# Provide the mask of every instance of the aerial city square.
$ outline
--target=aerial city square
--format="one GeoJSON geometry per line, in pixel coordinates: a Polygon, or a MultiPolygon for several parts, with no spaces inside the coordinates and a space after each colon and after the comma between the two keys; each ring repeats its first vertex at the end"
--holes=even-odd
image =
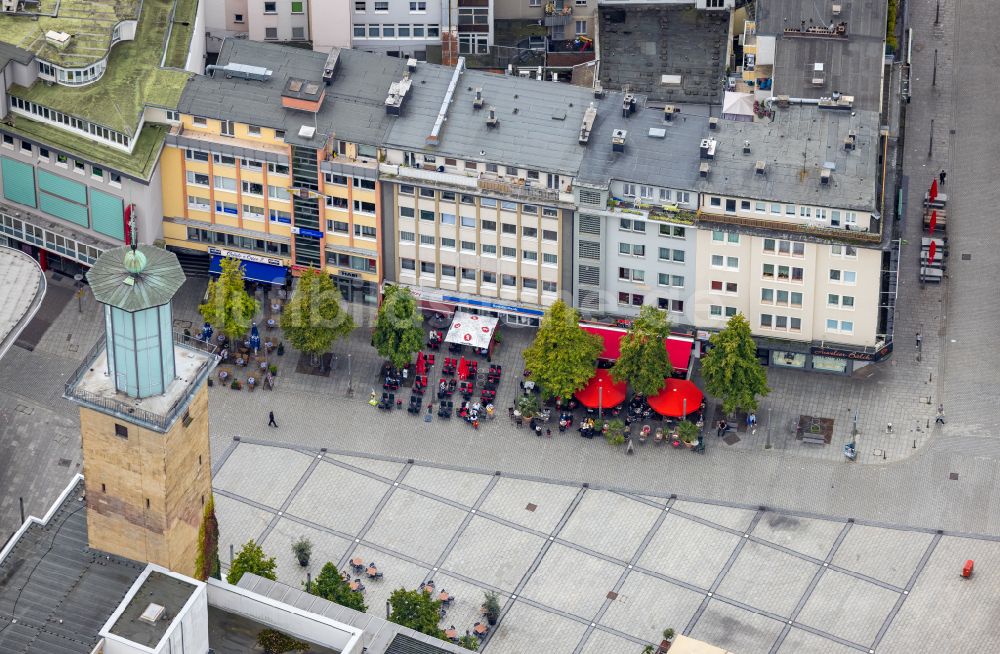
{"type": "Polygon", "coordinates": [[[997,11],[975,0],[0,0],[0,654],[847,654],[1000,653],[1000,370],[996,169],[997,11]]]}

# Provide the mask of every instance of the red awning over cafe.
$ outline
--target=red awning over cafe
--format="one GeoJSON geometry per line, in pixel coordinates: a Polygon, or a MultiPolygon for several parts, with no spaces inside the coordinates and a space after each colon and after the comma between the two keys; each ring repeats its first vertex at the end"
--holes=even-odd
{"type": "MultiPolygon", "coordinates": [[[[601,337],[605,346],[598,358],[616,362],[620,355],[620,341],[628,331],[620,328],[589,325],[581,325],[582,330],[601,337]]],[[[691,353],[693,345],[693,340],[680,337],[670,336],[666,341],[666,346],[673,369],[686,372],[690,364],[691,353]]]]}
{"type": "Polygon", "coordinates": [[[626,382],[616,383],[611,379],[609,370],[598,368],[586,387],[576,393],[576,397],[585,407],[608,409],[619,405],[625,400],[627,392],[627,386],[626,382]]]}

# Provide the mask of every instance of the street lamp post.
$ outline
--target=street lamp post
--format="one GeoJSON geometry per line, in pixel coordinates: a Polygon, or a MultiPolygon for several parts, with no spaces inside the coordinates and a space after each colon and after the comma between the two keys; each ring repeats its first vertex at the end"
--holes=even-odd
{"type": "Polygon", "coordinates": [[[348,353],[348,365],[349,385],[347,391],[348,397],[353,396],[353,386],[352,363],[352,357],[351,353],[348,353]]]}
{"type": "Polygon", "coordinates": [[[602,381],[599,381],[599,418],[603,419],[603,385],[602,381]]]}

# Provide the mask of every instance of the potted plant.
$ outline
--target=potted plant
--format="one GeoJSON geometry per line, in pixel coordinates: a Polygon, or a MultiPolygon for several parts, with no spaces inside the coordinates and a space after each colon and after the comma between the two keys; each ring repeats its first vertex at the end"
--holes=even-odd
{"type": "Polygon", "coordinates": [[[309,565],[312,548],[312,543],[307,538],[303,537],[292,544],[292,550],[301,567],[305,567],[309,565]]]}
{"type": "Polygon", "coordinates": [[[230,387],[234,390],[241,390],[242,387],[240,381],[234,378],[231,383],[230,387]]]}
{"type": "Polygon", "coordinates": [[[641,654],[654,654],[655,649],[653,645],[646,645],[643,650],[641,654]]]}
{"type": "Polygon", "coordinates": [[[525,419],[529,419],[538,414],[539,408],[539,403],[537,397],[531,393],[527,395],[521,395],[518,399],[516,403],[517,408],[525,419]]]}
{"type": "Polygon", "coordinates": [[[699,429],[695,424],[687,420],[681,420],[677,428],[677,432],[680,438],[688,448],[693,447],[699,436],[699,429]]]}
{"type": "Polygon", "coordinates": [[[609,444],[617,446],[624,444],[625,440],[625,424],[621,419],[615,418],[604,423],[602,430],[606,439],[609,444]]]}
{"type": "Polygon", "coordinates": [[[675,633],[674,628],[665,628],[662,634],[663,638],[658,649],[658,654],[665,654],[671,646],[675,633]]]}
{"type": "Polygon", "coordinates": [[[269,367],[269,371],[272,376],[277,376],[278,371],[278,367],[276,365],[272,364],[269,367]]]}
{"type": "Polygon", "coordinates": [[[495,626],[498,619],[501,608],[498,595],[493,592],[486,592],[484,598],[483,606],[486,618],[490,626],[495,626]]]}

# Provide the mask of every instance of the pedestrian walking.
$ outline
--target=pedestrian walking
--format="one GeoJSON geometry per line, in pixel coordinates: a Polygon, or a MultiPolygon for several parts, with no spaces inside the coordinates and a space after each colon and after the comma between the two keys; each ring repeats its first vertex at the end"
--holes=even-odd
{"type": "Polygon", "coordinates": [[[946,180],[947,172],[943,169],[942,169],[939,174],[939,182],[942,186],[945,184],[946,180]]]}
{"type": "Polygon", "coordinates": [[[937,410],[937,414],[935,422],[937,424],[945,424],[945,417],[943,408],[943,404],[940,404],[937,410]]]}
{"type": "Polygon", "coordinates": [[[920,332],[917,332],[915,338],[915,347],[920,350],[922,343],[922,336],[920,332]]]}
{"type": "Polygon", "coordinates": [[[277,428],[278,426],[275,420],[274,414],[272,410],[269,413],[269,417],[268,426],[277,428]]]}

